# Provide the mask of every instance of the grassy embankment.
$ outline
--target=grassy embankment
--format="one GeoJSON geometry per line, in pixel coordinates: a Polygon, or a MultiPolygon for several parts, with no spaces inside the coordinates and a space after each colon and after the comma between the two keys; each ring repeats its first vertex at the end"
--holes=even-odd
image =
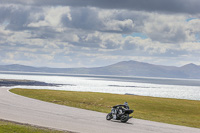
{"type": "Polygon", "coordinates": [[[58,131],[47,129],[36,127],[35,127],[28,125],[22,125],[18,123],[3,121],[4,120],[0,120],[0,133],[63,133],[62,131],[58,131]]]}
{"type": "Polygon", "coordinates": [[[103,93],[81,92],[63,91],[47,90],[13,89],[12,88],[11,92],[21,95],[41,100],[58,104],[64,105],[96,111],[108,113],[113,105],[122,104],[126,100],[129,104],[130,108],[136,110],[133,114],[134,118],[144,119],[154,121],[167,123],[186,126],[200,128],[200,101],[186,100],[178,99],[160,98],[140,96],[126,95],[109,94],[103,93]]]}

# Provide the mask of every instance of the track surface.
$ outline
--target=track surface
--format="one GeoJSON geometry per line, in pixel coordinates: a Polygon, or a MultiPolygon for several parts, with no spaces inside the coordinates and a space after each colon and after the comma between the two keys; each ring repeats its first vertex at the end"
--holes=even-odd
{"type": "Polygon", "coordinates": [[[0,119],[2,119],[24,123],[61,130],[65,130],[70,131],[84,133],[200,133],[200,129],[174,125],[155,122],[137,119],[130,119],[128,123],[121,123],[117,121],[108,121],[105,119],[106,115],[105,113],[102,113],[69,107],[45,102],[33,99],[28,98],[11,93],[8,88],[0,88],[0,119]]]}

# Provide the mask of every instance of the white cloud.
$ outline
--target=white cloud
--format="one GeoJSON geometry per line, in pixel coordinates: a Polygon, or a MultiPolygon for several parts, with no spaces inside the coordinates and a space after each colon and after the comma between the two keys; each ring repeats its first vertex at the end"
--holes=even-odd
{"type": "Polygon", "coordinates": [[[70,12],[70,8],[68,7],[63,7],[60,6],[56,7],[45,7],[43,8],[43,12],[36,13],[32,13],[31,15],[31,19],[34,21],[32,23],[28,24],[28,27],[35,27],[48,26],[55,27],[57,28],[61,26],[61,19],[64,14],[66,15],[69,20],[72,20],[70,12]]]}
{"type": "Polygon", "coordinates": [[[124,38],[123,43],[123,48],[126,50],[133,50],[142,51],[146,52],[150,54],[156,54],[154,53],[159,54],[166,53],[168,50],[173,49],[174,49],[175,45],[174,45],[170,43],[161,43],[157,41],[154,41],[149,38],[143,39],[139,37],[134,37],[128,36],[124,38]]]}
{"type": "Polygon", "coordinates": [[[122,39],[120,34],[112,34],[99,32],[95,31],[97,32],[88,34],[84,40],[85,43],[89,43],[95,45],[95,47],[97,47],[105,49],[116,49],[120,48],[121,43],[121,39],[122,39]]]}
{"type": "Polygon", "coordinates": [[[166,43],[173,42],[173,43],[180,42],[184,42],[186,39],[185,27],[186,23],[186,17],[182,15],[169,15],[163,14],[151,13],[150,15],[149,13],[149,17],[144,23],[144,33],[153,40],[162,42],[166,43]]]}
{"type": "Polygon", "coordinates": [[[134,28],[134,24],[132,20],[131,19],[127,19],[122,21],[120,20],[112,20],[105,22],[104,23],[105,27],[102,29],[106,31],[123,32],[130,32],[130,33],[132,32],[134,28]]]}
{"type": "Polygon", "coordinates": [[[189,21],[187,27],[187,32],[189,37],[187,38],[190,38],[186,41],[188,42],[191,41],[189,42],[199,41],[199,38],[195,37],[200,34],[200,19],[193,19],[189,21]]]}
{"type": "Polygon", "coordinates": [[[189,52],[195,51],[200,53],[200,42],[185,42],[180,45],[181,49],[187,51],[191,51],[189,52]]]}

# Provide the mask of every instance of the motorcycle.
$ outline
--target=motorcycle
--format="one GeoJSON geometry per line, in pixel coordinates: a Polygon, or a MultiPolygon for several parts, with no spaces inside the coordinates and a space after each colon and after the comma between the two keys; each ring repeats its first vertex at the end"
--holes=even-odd
{"type": "Polygon", "coordinates": [[[133,117],[131,116],[132,117],[128,116],[135,111],[134,110],[130,110],[128,106],[126,105],[115,105],[117,106],[113,106],[113,108],[112,108],[110,113],[107,114],[106,119],[109,120],[113,119],[115,120],[119,120],[124,123],[126,122],[131,118],[133,117]]]}

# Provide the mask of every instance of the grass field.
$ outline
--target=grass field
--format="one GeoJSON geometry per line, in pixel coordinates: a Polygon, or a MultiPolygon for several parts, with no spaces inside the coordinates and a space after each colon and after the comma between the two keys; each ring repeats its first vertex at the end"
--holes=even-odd
{"type": "MultiPolygon", "coordinates": [[[[60,131],[56,131],[48,129],[43,129],[38,127],[34,127],[26,125],[16,124],[18,123],[11,122],[0,120],[0,133],[64,133],[60,131]]],[[[65,133],[67,133],[66,131],[65,133]]]]}
{"type": "Polygon", "coordinates": [[[82,92],[63,91],[47,90],[24,89],[12,89],[11,92],[21,95],[41,100],[58,104],[64,105],[96,111],[108,113],[113,105],[122,104],[126,101],[129,103],[130,108],[135,110],[132,117],[136,118],[154,121],[167,123],[186,126],[200,128],[200,101],[185,100],[179,99],[160,98],[141,96],[126,95],[108,94],[104,93],[82,92]]]}

